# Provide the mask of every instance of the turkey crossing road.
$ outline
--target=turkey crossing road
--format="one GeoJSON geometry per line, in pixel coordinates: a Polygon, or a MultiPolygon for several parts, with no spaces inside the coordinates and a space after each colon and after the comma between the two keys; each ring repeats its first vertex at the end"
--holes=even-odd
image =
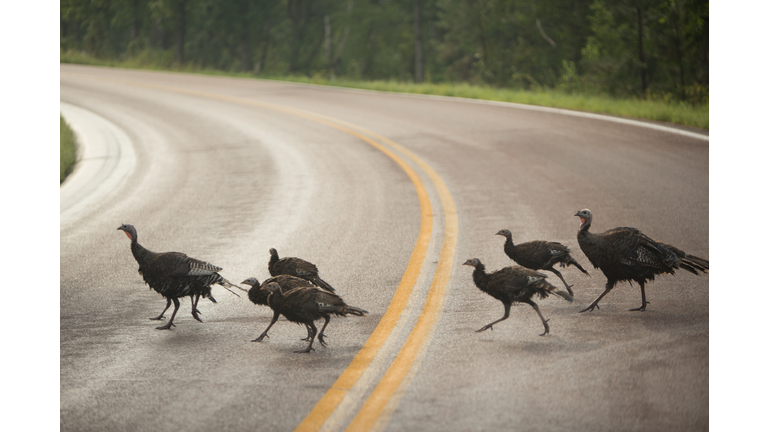
{"type": "Polygon", "coordinates": [[[618,226],[635,226],[651,237],[708,259],[709,138],[694,132],[512,105],[348,90],[257,80],[61,65],[61,110],[83,136],[97,130],[114,140],[113,153],[92,153],[88,161],[116,167],[77,194],[71,192],[88,170],[82,169],[62,187],[61,251],[60,422],[62,431],[130,430],[333,431],[449,431],[522,429],[530,431],[701,430],[709,427],[709,280],[686,272],[659,277],[647,287],[648,311],[628,312],[640,303],[639,289],[624,282],[604,298],[594,313],[577,313],[602,292],[606,278],[589,264],[576,242],[578,209],[592,209],[594,233],[618,226]],[[203,324],[191,318],[189,300],[184,299],[171,331],[154,330],[165,301],[143,283],[125,236],[116,229],[125,222],[136,226],[140,244],[155,252],[180,251],[224,268],[220,273],[235,284],[249,277],[268,278],[269,249],[312,261],[348,304],[370,311],[367,317],[332,318],[326,332],[328,345],[305,355],[293,352],[306,347],[304,328],[280,319],[263,342],[250,342],[268,326],[273,312],[214,286],[215,303],[200,301],[203,324]],[[474,331],[503,315],[503,305],[475,288],[466,259],[479,258],[491,271],[509,265],[498,230],[508,228],[516,241],[547,240],[566,244],[591,277],[571,267],[562,271],[576,294],[572,304],[554,296],[537,302],[550,325],[550,334],[541,338],[541,321],[529,305],[513,306],[510,317],[482,334],[474,331]]]}

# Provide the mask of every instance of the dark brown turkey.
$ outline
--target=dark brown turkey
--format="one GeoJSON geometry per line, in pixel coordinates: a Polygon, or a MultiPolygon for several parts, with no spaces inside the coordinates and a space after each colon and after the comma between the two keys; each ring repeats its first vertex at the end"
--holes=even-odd
{"type": "Polygon", "coordinates": [[[569,294],[573,297],[572,285],[567,284],[561,273],[553,267],[556,264],[560,264],[560,267],[564,267],[574,265],[585,274],[589,275],[587,271],[570,255],[570,249],[566,246],[558,242],[542,241],[531,241],[515,245],[513,241],[511,232],[507,229],[502,229],[496,235],[504,236],[506,239],[504,246],[504,250],[507,256],[521,266],[534,270],[546,270],[552,272],[559,277],[565,286],[569,294]]]}
{"type": "Polygon", "coordinates": [[[583,209],[575,214],[581,221],[577,237],[580,247],[591,263],[602,271],[607,279],[606,287],[603,293],[588,306],[580,312],[591,311],[599,307],[598,302],[620,281],[638,282],[641,290],[642,305],[630,311],[645,311],[647,303],[644,287],[646,282],[654,280],[655,275],[666,274],[675,274],[675,270],[682,268],[696,275],[700,271],[708,274],[709,260],[690,255],[673,246],[653,240],[635,228],[623,227],[614,228],[599,234],[594,234],[589,231],[592,220],[591,210],[583,209]]]}
{"type": "Polygon", "coordinates": [[[308,326],[311,333],[309,345],[304,350],[296,351],[298,353],[307,353],[311,351],[315,336],[320,341],[321,345],[326,346],[324,338],[324,331],[330,320],[330,315],[345,316],[349,315],[365,316],[368,312],[360,308],[349,306],[337,295],[317,287],[300,287],[284,292],[278,283],[273,282],[263,286],[262,290],[270,291],[268,302],[271,307],[292,322],[308,326]],[[314,321],[324,317],[325,321],[322,328],[318,334],[314,321]]]}
{"type": "Polygon", "coordinates": [[[319,277],[318,270],[315,264],[309,262],[299,258],[293,257],[289,257],[279,258],[277,250],[271,247],[270,252],[271,257],[268,263],[268,269],[271,276],[277,276],[283,274],[291,275],[297,277],[310,281],[315,285],[324,289],[330,292],[335,292],[335,289],[329,284],[319,277]]]}
{"type": "MultiPolygon", "coordinates": [[[[248,297],[254,304],[266,306],[270,307],[269,301],[270,291],[261,288],[266,285],[273,282],[278,284],[282,292],[286,292],[299,287],[314,287],[312,283],[304,279],[289,275],[279,275],[265,280],[263,284],[259,282],[257,278],[253,277],[247,279],[240,283],[252,286],[248,291],[248,297]]],[[[251,342],[261,342],[266,337],[268,337],[268,332],[278,319],[281,314],[273,307],[273,317],[270,323],[260,336],[251,342]]],[[[306,340],[310,340],[311,334],[310,326],[307,326],[308,334],[306,340]]]]}
{"type": "Polygon", "coordinates": [[[175,308],[169,321],[166,325],[157,327],[157,329],[169,329],[174,326],[173,321],[180,305],[179,298],[190,297],[192,301],[192,314],[195,319],[202,322],[198,315],[197,304],[200,297],[208,298],[215,302],[211,296],[211,285],[217,284],[222,286],[237,296],[230,288],[237,288],[246,292],[246,290],[229,282],[218,273],[223,268],[189,257],[184,253],[175,252],[155,253],[145,248],[138,243],[136,230],[131,224],[123,224],[117,230],[123,230],[131,241],[131,251],[139,266],[138,270],[149,287],[162,295],[167,301],[166,307],[159,316],[149,319],[154,320],[164,319],[164,314],[173,301],[175,308]]]}
{"type": "Polygon", "coordinates": [[[484,265],[477,258],[468,260],[463,264],[474,267],[473,278],[475,285],[481,290],[502,302],[504,306],[504,317],[489,324],[475,331],[480,332],[493,328],[493,325],[507,319],[510,313],[510,308],[513,303],[526,303],[533,307],[542,321],[545,330],[541,337],[549,333],[549,325],[541,313],[538,306],[532,299],[536,295],[543,299],[552,294],[558,295],[570,302],[574,301],[572,296],[566,292],[558,289],[546,281],[547,275],[521,266],[506,267],[491,273],[486,272],[484,265]]]}

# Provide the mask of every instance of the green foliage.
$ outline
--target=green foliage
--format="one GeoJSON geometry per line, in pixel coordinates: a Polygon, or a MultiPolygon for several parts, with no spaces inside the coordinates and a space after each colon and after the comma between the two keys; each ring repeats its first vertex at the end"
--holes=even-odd
{"type": "Polygon", "coordinates": [[[291,76],[333,80],[416,81],[416,33],[421,34],[423,78],[429,83],[466,83],[503,89],[529,90],[540,94],[555,89],[570,94],[591,95],[708,105],[708,0],[633,0],[614,3],[606,0],[553,0],[532,2],[527,0],[277,0],[273,1],[229,0],[61,0],[61,61],[117,61],[135,67],[168,68],[179,70],[215,70],[265,76],[291,76]],[[416,21],[416,4],[421,13],[416,21]]]}
{"type": "Polygon", "coordinates": [[[60,185],[64,180],[72,171],[76,160],[76,147],[74,135],[72,131],[63,118],[60,115],[60,185]]]}
{"type": "Polygon", "coordinates": [[[628,22],[617,22],[613,12],[607,8],[602,0],[596,0],[590,7],[591,12],[588,17],[591,33],[587,38],[586,45],[582,48],[580,65],[583,70],[587,71],[583,77],[583,88],[600,94],[604,93],[627,97],[637,93],[635,80],[627,80],[626,76],[632,76],[636,61],[630,46],[632,39],[632,30],[628,22]]]}

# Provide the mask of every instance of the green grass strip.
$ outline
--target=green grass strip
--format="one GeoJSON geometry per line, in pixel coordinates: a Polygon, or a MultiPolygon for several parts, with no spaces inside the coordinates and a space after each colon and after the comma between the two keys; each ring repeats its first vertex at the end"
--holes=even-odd
{"type": "Polygon", "coordinates": [[[72,171],[76,161],[76,147],[74,134],[64,119],[60,115],[60,185],[64,180],[72,171]]]}
{"type": "MultiPolygon", "coordinates": [[[[386,80],[366,81],[341,78],[333,80],[318,76],[312,77],[273,75],[263,74],[257,78],[303,83],[393,92],[447,96],[516,103],[596,113],[629,118],[657,121],[707,130],[709,126],[709,105],[693,105],[681,102],[643,99],[619,99],[602,95],[575,94],[549,89],[535,91],[498,88],[485,85],[473,85],[465,83],[417,83],[386,80]]],[[[251,73],[226,72],[187,65],[180,68],[173,65],[172,57],[164,53],[143,53],[132,58],[119,61],[100,60],[83,53],[69,51],[60,53],[60,62],[116,67],[158,70],[167,70],[210,75],[255,78],[251,73]]]]}

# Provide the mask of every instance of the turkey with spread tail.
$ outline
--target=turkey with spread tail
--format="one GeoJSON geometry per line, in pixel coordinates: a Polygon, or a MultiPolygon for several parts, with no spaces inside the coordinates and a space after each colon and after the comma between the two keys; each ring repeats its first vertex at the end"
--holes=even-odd
{"type": "Polygon", "coordinates": [[[284,316],[289,321],[307,326],[311,334],[309,344],[304,350],[294,351],[298,353],[308,353],[313,350],[312,346],[316,336],[322,345],[326,346],[324,338],[324,331],[330,320],[330,315],[344,316],[348,315],[365,316],[368,312],[360,308],[349,306],[337,295],[317,287],[300,287],[284,292],[278,283],[272,282],[265,285],[260,288],[269,292],[268,301],[270,307],[284,316]],[[314,321],[321,318],[325,320],[319,335],[314,321]]]}
{"type": "Polygon", "coordinates": [[[592,221],[592,212],[588,209],[583,209],[574,214],[582,221],[577,236],[578,242],[583,252],[595,268],[599,268],[607,278],[605,290],[586,308],[579,312],[591,311],[599,307],[598,302],[621,281],[637,282],[641,288],[642,305],[630,311],[644,311],[649,303],[646,299],[645,290],[646,282],[654,280],[655,275],[668,274],[674,275],[676,269],[683,269],[698,275],[698,271],[708,274],[709,264],[708,260],[690,255],[671,245],[655,241],[635,228],[627,227],[614,228],[599,234],[594,234],[589,231],[592,221]]]}
{"type": "Polygon", "coordinates": [[[559,263],[561,267],[573,265],[585,274],[590,275],[570,254],[570,249],[566,246],[558,242],[543,241],[541,240],[527,242],[515,245],[513,241],[511,232],[507,229],[502,229],[496,235],[504,236],[506,239],[504,246],[504,250],[507,256],[521,266],[534,270],[546,270],[551,272],[558,276],[565,286],[569,294],[573,296],[572,286],[567,283],[560,272],[554,268],[554,265],[559,263]]]}
{"type": "Polygon", "coordinates": [[[272,248],[269,251],[271,256],[267,266],[271,276],[277,276],[283,274],[291,275],[297,277],[310,281],[315,285],[330,292],[335,292],[335,288],[319,277],[318,269],[315,264],[299,258],[293,257],[286,257],[280,258],[276,249],[272,248]]]}
{"type": "Polygon", "coordinates": [[[155,253],[138,244],[136,228],[129,224],[123,224],[117,229],[124,231],[131,241],[131,251],[139,266],[138,271],[149,286],[168,300],[165,309],[156,317],[149,319],[154,320],[164,319],[164,314],[173,301],[175,308],[169,321],[166,325],[156,328],[161,330],[168,329],[174,326],[173,321],[180,305],[179,298],[190,297],[192,301],[192,314],[195,319],[201,322],[197,305],[200,297],[208,298],[215,302],[211,294],[211,285],[218,284],[236,295],[230,288],[237,288],[246,292],[246,290],[229,282],[218,273],[223,268],[189,257],[184,253],[175,252],[155,253]]]}
{"type": "Polygon", "coordinates": [[[541,336],[548,334],[549,330],[548,320],[544,318],[537,304],[531,299],[536,295],[543,299],[552,294],[557,295],[570,302],[574,301],[572,296],[566,292],[558,289],[546,281],[546,275],[521,266],[510,266],[490,273],[486,272],[484,263],[483,265],[479,259],[475,258],[467,260],[463,265],[474,266],[473,278],[475,285],[481,290],[502,302],[504,306],[504,317],[484,326],[475,332],[481,332],[489,329],[493,330],[493,325],[505,320],[509,317],[511,304],[516,303],[527,303],[536,311],[544,326],[545,331],[541,336]]]}

